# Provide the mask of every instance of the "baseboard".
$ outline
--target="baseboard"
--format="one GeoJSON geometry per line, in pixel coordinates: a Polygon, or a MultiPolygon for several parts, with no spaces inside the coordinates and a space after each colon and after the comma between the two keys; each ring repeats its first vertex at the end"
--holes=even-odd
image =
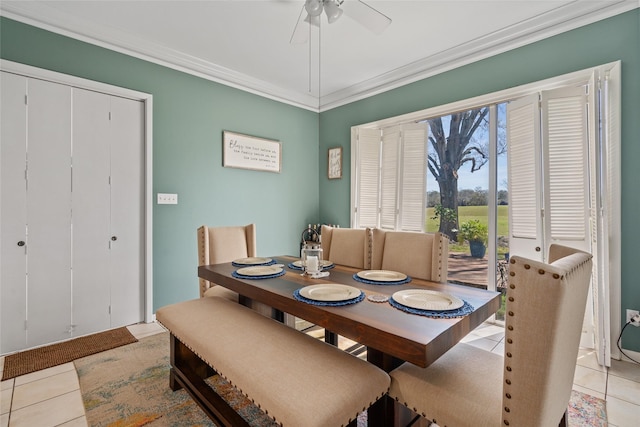
{"type": "Polygon", "coordinates": [[[620,353],[620,359],[621,361],[634,362],[640,362],[640,352],[632,351],[633,350],[622,349],[624,352],[624,354],[620,353]],[[629,359],[632,358],[633,360],[629,359]]]}

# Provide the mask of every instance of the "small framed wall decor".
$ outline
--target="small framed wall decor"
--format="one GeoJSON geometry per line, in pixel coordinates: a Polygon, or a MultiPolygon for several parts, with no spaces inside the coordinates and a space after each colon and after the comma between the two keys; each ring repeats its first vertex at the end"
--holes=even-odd
{"type": "Polygon", "coordinates": [[[342,147],[335,147],[333,148],[329,148],[328,153],[328,179],[338,179],[342,178],[342,147]]]}
{"type": "Polygon", "coordinates": [[[228,167],[281,173],[281,145],[279,141],[265,139],[223,130],[223,166],[228,167]]]}

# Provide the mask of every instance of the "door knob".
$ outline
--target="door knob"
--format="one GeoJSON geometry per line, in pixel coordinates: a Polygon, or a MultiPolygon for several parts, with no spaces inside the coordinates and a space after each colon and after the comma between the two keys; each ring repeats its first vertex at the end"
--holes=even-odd
{"type": "Polygon", "coordinates": [[[20,247],[21,247],[25,245],[25,242],[24,241],[20,241],[16,244],[20,247]]]}
{"type": "Polygon", "coordinates": [[[112,236],[111,239],[112,241],[116,241],[117,240],[117,236],[112,236]]]}

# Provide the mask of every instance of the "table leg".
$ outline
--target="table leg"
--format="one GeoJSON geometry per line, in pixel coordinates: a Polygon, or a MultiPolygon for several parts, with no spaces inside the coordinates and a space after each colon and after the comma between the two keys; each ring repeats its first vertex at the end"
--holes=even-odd
{"type": "MultiPolygon", "coordinates": [[[[395,403],[390,397],[385,395],[368,409],[368,427],[377,427],[394,426],[396,417],[395,410],[395,403]]],[[[389,372],[402,364],[402,360],[377,350],[369,347],[367,350],[367,361],[382,369],[386,372],[389,372]]]]}
{"type": "Polygon", "coordinates": [[[325,342],[335,346],[338,346],[338,334],[332,332],[325,329],[325,342]]]}

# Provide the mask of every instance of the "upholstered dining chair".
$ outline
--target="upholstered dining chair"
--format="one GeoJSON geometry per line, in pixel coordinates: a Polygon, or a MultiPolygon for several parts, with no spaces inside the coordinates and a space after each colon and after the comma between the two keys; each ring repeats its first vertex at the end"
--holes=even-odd
{"type": "Polygon", "coordinates": [[[465,344],[458,344],[428,367],[423,369],[406,362],[391,373],[392,381],[389,395],[415,412],[441,426],[515,426],[519,427],[566,426],[568,422],[567,415],[592,268],[591,254],[574,249],[551,244],[548,264],[516,256],[511,256],[507,293],[504,356],[490,352],[465,344]]]}
{"type": "Polygon", "coordinates": [[[321,246],[323,250],[323,258],[337,264],[357,268],[366,269],[370,269],[371,259],[371,229],[338,228],[322,225],[321,230],[321,246]]]}
{"type": "Polygon", "coordinates": [[[448,238],[440,232],[432,233],[396,231],[388,231],[380,229],[372,229],[371,260],[371,269],[378,270],[391,270],[401,272],[416,278],[438,282],[446,282],[448,271],[448,238]]]}
{"type": "MultiPolygon", "coordinates": [[[[198,242],[198,256],[199,266],[213,264],[230,262],[236,259],[256,256],[256,227],[254,223],[244,226],[209,227],[205,225],[199,227],[197,231],[198,242]]],[[[199,279],[200,291],[200,297],[219,296],[234,301],[238,302],[238,294],[230,290],[209,281],[203,279],[199,279]]]]}

